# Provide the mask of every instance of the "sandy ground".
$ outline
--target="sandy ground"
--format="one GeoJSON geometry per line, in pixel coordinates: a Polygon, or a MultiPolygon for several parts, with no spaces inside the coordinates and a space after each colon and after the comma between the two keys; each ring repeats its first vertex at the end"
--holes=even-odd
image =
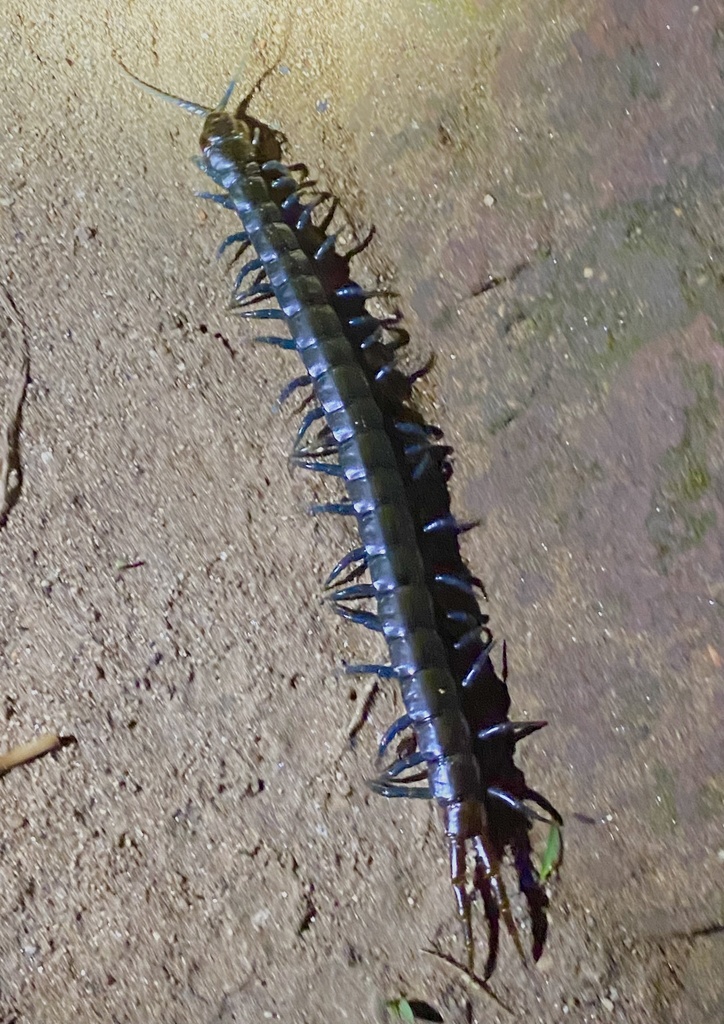
{"type": "Polygon", "coordinates": [[[361,1022],[390,1020],[383,1003],[402,994],[427,1002],[450,1024],[481,1021],[713,1023],[724,1018],[724,749],[722,739],[724,419],[724,6],[657,0],[386,3],[351,0],[231,4],[4,1],[0,18],[0,261],[0,509],[0,640],[6,748],[53,729],[76,742],[3,778],[0,874],[0,1022],[361,1022]],[[375,642],[338,622],[318,602],[319,579],[345,545],[346,525],[313,522],[302,511],[315,489],[286,467],[294,419],[271,408],[294,358],[250,346],[248,332],[225,313],[230,276],[212,257],[230,216],[193,198],[197,122],[137,91],[120,76],[114,54],[147,80],[203,103],[215,100],[242,54],[247,82],[280,59],[255,108],[342,199],[351,229],[377,224],[378,241],[359,261],[359,277],[393,281],[408,314],[417,356],[438,352],[437,370],[420,398],[456,446],[455,505],[485,521],[465,550],[488,585],[495,632],[508,638],[514,711],[552,722],[523,752],[526,773],[567,815],[567,865],[552,889],[551,940],[537,971],[526,976],[506,943],[492,998],[421,949],[436,941],[459,956],[460,944],[434,811],[380,800],[365,789],[376,738],[400,704],[393,691],[383,693],[353,750],[346,739],[364,688],[334,674],[342,657],[371,659],[375,642]]]}

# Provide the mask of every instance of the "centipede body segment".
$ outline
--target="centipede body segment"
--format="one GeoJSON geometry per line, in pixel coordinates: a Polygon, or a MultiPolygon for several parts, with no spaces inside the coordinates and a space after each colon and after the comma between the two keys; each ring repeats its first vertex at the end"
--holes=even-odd
{"type": "Polygon", "coordinates": [[[501,859],[509,849],[530,911],[534,959],[540,955],[546,936],[546,896],[532,861],[529,834],[537,803],[559,825],[562,820],[549,801],[527,786],[513,759],[516,743],[546,723],[510,721],[507,682],[497,674],[490,656],[494,641],[479,602],[483,583],[471,574],[461,555],[459,537],[469,526],[456,520],[450,506],[451,451],[438,428],[426,422],[410,400],[414,381],[430,368],[406,375],[397,365],[396,352],[409,340],[396,315],[381,318],[369,312],[368,301],[381,293],[364,289],[349,276],[350,258],[335,251],[336,235],[328,233],[334,213],[334,198],[321,191],[305,200],[307,167],[283,163],[279,135],[248,114],[249,95],[232,114],[226,109],[234,82],[214,110],[171,96],[139,82],[146,90],[204,118],[199,166],[222,191],[205,197],[238,214],[243,229],[228,236],[221,248],[236,247],[249,256],[237,272],[232,301],[238,315],[280,329],[259,339],[298,354],[304,370],[283,389],[281,401],[300,391],[309,399],[291,454],[298,467],[339,479],[347,493],[337,501],[311,507],[313,512],[345,515],[355,519],[360,542],[333,567],[326,584],[330,605],[343,617],[382,634],[389,650],[389,664],[348,666],[349,672],[372,673],[399,685],[406,712],[386,731],[379,748],[382,757],[398,736],[410,736],[413,742],[370,785],[383,796],[434,800],[440,809],[449,855],[451,883],[463,929],[469,971],[475,965],[470,903],[477,894],[482,900],[490,934],[485,979],[495,970],[501,917],[522,955],[520,940],[501,875],[501,859]],[[474,859],[472,886],[468,885],[467,854],[474,859]]]}

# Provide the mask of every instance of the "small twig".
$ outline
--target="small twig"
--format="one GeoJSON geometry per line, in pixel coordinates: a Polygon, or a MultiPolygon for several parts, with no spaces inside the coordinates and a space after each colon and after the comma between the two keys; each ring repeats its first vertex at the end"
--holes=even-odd
{"type": "Polygon", "coordinates": [[[530,260],[523,260],[517,264],[506,274],[494,275],[490,275],[471,292],[471,297],[477,297],[496,287],[506,283],[514,281],[520,274],[530,266],[530,260]]]}
{"type": "MultiPolygon", "coordinates": [[[[29,380],[29,350],[25,325],[21,315],[10,293],[3,288],[4,300],[1,305],[9,326],[9,332],[17,325],[20,336],[21,354],[19,367],[15,372],[16,380],[7,400],[7,420],[0,430],[0,527],[5,525],[9,512],[18,500],[22,485],[22,471],[19,453],[19,441],[21,425],[22,409],[29,380]]],[[[3,361],[9,362],[9,353],[2,352],[3,361]]]]}
{"type": "Polygon", "coordinates": [[[54,733],[47,733],[36,737],[27,743],[21,744],[4,754],[0,755],[0,777],[15,767],[26,764],[46,754],[59,749],[62,745],[61,737],[54,733]]]}
{"type": "Polygon", "coordinates": [[[423,948],[421,951],[438,959],[461,972],[480,988],[503,1009],[507,1012],[513,1014],[512,1008],[502,1001],[502,999],[494,993],[485,980],[481,978],[458,961],[451,955],[434,948],[423,948]]]}
{"type": "Polygon", "coordinates": [[[346,730],[347,737],[352,744],[357,735],[367,720],[371,711],[372,706],[379,691],[379,679],[374,679],[368,684],[355,712],[346,730]]]}
{"type": "Polygon", "coordinates": [[[116,562],[114,567],[116,572],[115,578],[115,582],[119,582],[123,573],[127,571],[146,566],[145,560],[138,560],[130,562],[121,560],[116,562]]]}

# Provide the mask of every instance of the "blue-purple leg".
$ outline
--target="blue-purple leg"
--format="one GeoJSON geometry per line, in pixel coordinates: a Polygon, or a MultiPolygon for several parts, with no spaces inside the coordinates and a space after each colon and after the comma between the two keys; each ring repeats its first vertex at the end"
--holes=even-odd
{"type": "Polygon", "coordinates": [[[471,643],[479,639],[482,632],[486,632],[486,644],[491,643],[492,635],[485,625],[481,623],[477,623],[474,627],[469,630],[453,644],[454,650],[462,650],[471,643]]]}
{"type": "Polygon", "coordinates": [[[382,632],[382,620],[374,613],[352,609],[339,605],[333,605],[334,612],[346,620],[362,626],[375,632],[382,632]]]}
{"type": "Polygon", "coordinates": [[[346,600],[356,600],[373,598],[377,596],[377,592],[375,588],[372,584],[358,584],[350,586],[344,587],[328,595],[326,599],[336,602],[346,600]]]}
{"type": "Polygon", "coordinates": [[[229,210],[235,211],[235,207],[230,197],[225,194],[198,191],[194,193],[195,197],[205,200],[211,201],[229,210]]]}
{"type": "Polygon", "coordinates": [[[357,665],[343,664],[343,670],[345,674],[358,675],[375,675],[382,679],[390,679],[399,677],[393,666],[387,665],[365,664],[355,664],[357,665]]]}
{"type": "Polygon", "coordinates": [[[454,587],[470,594],[474,593],[475,588],[479,589],[484,596],[486,596],[484,586],[479,578],[469,575],[463,576],[447,573],[435,574],[435,582],[445,586],[454,587]]]}
{"type": "Polygon", "coordinates": [[[535,790],[526,787],[524,794],[525,798],[535,803],[547,812],[551,817],[559,826],[563,826],[563,818],[557,810],[545,797],[535,790]]]}
{"type": "Polygon", "coordinates": [[[255,336],[254,341],[278,347],[286,351],[295,351],[295,344],[293,339],[274,336],[255,336]]]}
{"type": "Polygon", "coordinates": [[[390,744],[399,734],[412,726],[412,720],[408,714],[404,714],[395,721],[385,732],[380,741],[378,749],[378,757],[383,757],[390,744]]]}
{"type": "Polygon", "coordinates": [[[247,246],[250,244],[248,232],[242,231],[231,234],[224,239],[217,249],[217,259],[221,257],[224,252],[232,245],[236,244],[247,246]]]}
{"type": "Polygon", "coordinates": [[[330,586],[349,566],[361,562],[360,573],[366,570],[367,566],[367,557],[365,547],[359,547],[348,553],[339,560],[329,574],[324,584],[325,588],[330,586]]]}
{"type": "MultiPolygon", "coordinates": [[[[286,320],[286,315],[282,310],[274,308],[273,309],[247,310],[235,311],[238,316],[249,319],[267,319],[286,320]]],[[[292,344],[292,348],[296,347],[292,344]]]]}
{"type": "Polygon", "coordinates": [[[294,379],[287,384],[281,391],[277,400],[279,406],[283,405],[297,389],[311,385],[313,381],[311,377],[305,374],[294,379]]]}
{"type": "Polygon", "coordinates": [[[338,235],[336,234],[330,234],[315,252],[313,257],[315,261],[321,261],[327,253],[333,251],[338,235]]]}
{"type": "Polygon", "coordinates": [[[257,303],[274,295],[273,287],[267,282],[261,281],[257,281],[248,288],[241,292],[234,292],[232,296],[232,303],[234,308],[237,309],[257,303]]]}
{"type": "Polygon", "coordinates": [[[433,438],[439,440],[443,437],[443,431],[439,427],[429,424],[422,424],[410,421],[395,421],[395,427],[399,432],[424,439],[433,438]]]}
{"type": "Polygon", "coordinates": [[[451,531],[458,535],[465,533],[479,526],[479,521],[460,522],[453,516],[451,515],[433,520],[423,526],[423,532],[427,533],[445,530],[451,531]]]}
{"type": "Polygon", "coordinates": [[[477,734],[477,739],[483,741],[510,736],[517,742],[549,724],[545,721],[530,721],[526,722],[510,721],[506,721],[501,723],[481,729],[477,734]]]}
{"type": "MultiPolygon", "coordinates": [[[[378,779],[382,780],[386,780],[395,778],[404,772],[425,763],[429,760],[429,756],[423,751],[416,751],[414,753],[399,759],[382,772],[378,779]]],[[[412,778],[407,781],[415,781],[412,778]]]]}
{"type": "Polygon", "coordinates": [[[241,268],[236,277],[233,289],[234,292],[238,291],[241,284],[246,276],[257,271],[263,270],[263,264],[260,258],[256,258],[249,261],[241,268]]]}
{"type": "Polygon", "coordinates": [[[490,640],[487,644],[481,651],[470,669],[462,681],[462,686],[467,688],[473,683],[484,666],[489,659],[490,653],[496,641],[490,640]]]}
{"type": "Polygon", "coordinates": [[[295,453],[290,456],[290,462],[294,467],[338,478],[344,478],[344,470],[339,464],[322,462],[298,457],[295,453]]]}
{"type": "Polygon", "coordinates": [[[312,515],[329,514],[334,514],[346,516],[350,516],[355,514],[355,509],[353,504],[349,502],[341,502],[337,503],[317,503],[309,505],[308,510],[308,514],[312,515]]]}
{"type": "Polygon", "coordinates": [[[353,329],[363,328],[371,332],[377,328],[380,324],[379,319],[370,314],[362,314],[364,315],[354,316],[348,319],[349,326],[353,329]]]}
{"type": "Polygon", "coordinates": [[[432,795],[429,787],[411,786],[407,787],[403,784],[397,784],[385,782],[381,779],[367,780],[368,787],[374,792],[386,798],[419,799],[431,799],[432,795]]]}
{"type": "Polygon", "coordinates": [[[550,819],[542,816],[530,808],[520,800],[498,787],[491,786],[486,789],[487,796],[500,802],[524,816],[531,821],[539,821],[550,825],[550,819]]]}
{"type": "Polygon", "coordinates": [[[322,203],[328,199],[332,198],[331,192],[323,192],[319,195],[314,197],[309,203],[305,204],[303,209],[297,221],[296,226],[297,230],[301,231],[310,224],[314,210],[322,203]]]}
{"type": "Polygon", "coordinates": [[[317,407],[307,411],[298,429],[294,443],[294,449],[298,450],[301,440],[314,423],[323,418],[325,414],[324,410],[322,406],[317,407]]]}
{"type": "Polygon", "coordinates": [[[530,844],[526,833],[512,843],[514,858],[514,863],[519,882],[519,887],[527,902],[530,917],[532,938],[532,954],[534,961],[539,960],[544,948],[548,930],[548,924],[545,911],[548,906],[548,899],[544,888],[541,884],[536,871],[532,863],[530,844]]]}
{"type": "Polygon", "coordinates": [[[297,191],[297,183],[295,179],[290,176],[283,175],[273,180],[270,184],[272,189],[277,190],[288,188],[293,191],[297,191]]]}

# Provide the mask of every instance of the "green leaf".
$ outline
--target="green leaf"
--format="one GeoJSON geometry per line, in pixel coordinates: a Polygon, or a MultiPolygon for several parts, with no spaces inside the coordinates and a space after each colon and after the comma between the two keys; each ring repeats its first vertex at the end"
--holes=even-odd
{"type": "Polygon", "coordinates": [[[562,855],[562,835],[560,827],[556,823],[552,823],[550,827],[546,846],[542,860],[539,874],[541,882],[545,882],[557,869],[561,863],[562,855]]]}
{"type": "Polygon", "coordinates": [[[401,1021],[405,1024],[414,1024],[415,1018],[414,1013],[410,1004],[403,996],[399,998],[391,1000],[386,1003],[386,1007],[391,1014],[393,1019],[401,1021]]]}

